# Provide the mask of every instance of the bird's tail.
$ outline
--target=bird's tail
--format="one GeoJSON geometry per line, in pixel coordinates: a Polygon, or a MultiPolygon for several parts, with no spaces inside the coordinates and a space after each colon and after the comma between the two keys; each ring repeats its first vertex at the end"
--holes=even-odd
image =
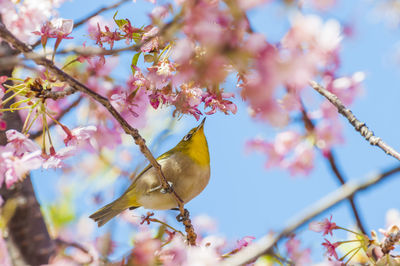
{"type": "Polygon", "coordinates": [[[129,207],[130,206],[125,203],[125,198],[121,197],[103,207],[88,217],[98,223],[98,227],[100,227],[106,223],[111,219],[129,207]]]}

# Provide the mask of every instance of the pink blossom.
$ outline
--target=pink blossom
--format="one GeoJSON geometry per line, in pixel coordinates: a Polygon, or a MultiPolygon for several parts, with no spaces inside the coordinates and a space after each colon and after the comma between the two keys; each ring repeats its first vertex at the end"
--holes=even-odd
{"type": "Polygon", "coordinates": [[[293,175],[300,174],[307,175],[313,169],[314,165],[314,161],[315,153],[311,144],[303,141],[298,145],[295,148],[293,156],[290,158],[285,159],[282,163],[282,167],[288,169],[291,174],[293,175]]]}
{"type": "Polygon", "coordinates": [[[330,74],[325,74],[322,81],[326,84],[326,88],[333,93],[346,105],[351,105],[356,97],[362,92],[362,83],[365,78],[365,74],[362,72],[355,72],[351,77],[347,77],[335,78],[330,74]]]}
{"type": "Polygon", "coordinates": [[[270,2],[270,0],[239,0],[238,3],[241,9],[246,10],[251,9],[263,4],[270,2]]]}
{"type": "Polygon", "coordinates": [[[90,139],[94,133],[98,129],[94,126],[87,126],[85,127],[79,127],[72,130],[70,132],[64,139],[64,142],[66,146],[81,146],[90,142],[90,139]]]}
{"type": "Polygon", "coordinates": [[[289,130],[277,134],[275,138],[274,145],[275,150],[276,150],[278,154],[286,155],[291,151],[296,148],[296,146],[300,143],[301,139],[301,137],[299,133],[295,131],[291,130],[289,130]]]}
{"type": "Polygon", "coordinates": [[[147,33],[144,33],[141,41],[146,43],[141,47],[141,51],[144,52],[150,52],[158,49],[159,43],[158,45],[159,39],[159,37],[157,37],[159,30],[157,27],[149,26],[145,28],[146,32],[147,33]]]}
{"type": "Polygon", "coordinates": [[[161,247],[161,243],[159,239],[153,238],[149,231],[141,231],[135,235],[134,240],[134,248],[131,255],[132,261],[130,262],[134,265],[154,265],[156,262],[156,258],[155,254],[161,247]]]}
{"type": "Polygon", "coordinates": [[[169,244],[162,248],[159,254],[160,259],[165,266],[185,265],[185,263],[187,260],[187,247],[188,247],[184,241],[181,236],[175,236],[169,244]]]}
{"type": "Polygon", "coordinates": [[[11,1],[5,0],[1,2],[0,12],[2,19],[2,21],[9,30],[23,42],[27,42],[33,39],[32,32],[38,29],[42,23],[50,18],[53,14],[55,10],[64,0],[51,1],[53,0],[45,0],[37,1],[38,0],[11,1]]]}
{"type": "Polygon", "coordinates": [[[205,106],[211,108],[211,110],[205,113],[208,115],[214,114],[217,110],[218,109],[224,113],[227,114],[230,112],[235,115],[237,111],[237,107],[235,104],[228,100],[225,99],[229,98],[234,97],[234,93],[226,93],[222,92],[222,93],[215,94],[208,92],[204,94],[203,99],[205,106]]]}
{"type": "Polygon", "coordinates": [[[87,59],[88,65],[87,71],[93,75],[97,77],[108,77],[118,64],[118,58],[114,56],[110,57],[107,57],[107,62],[104,57],[105,56],[94,56],[87,59]]]}
{"type": "Polygon", "coordinates": [[[342,135],[342,127],[339,121],[335,120],[331,122],[329,121],[324,120],[320,122],[315,126],[316,144],[316,146],[325,152],[329,151],[334,145],[339,144],[344,142],[344,139],[342,135]]]}
{"type": "Polygon", "coordinates": [[[171,59],[175,62],[179,64],[183,64],[189,61],[189,60],[193,55],[195,50],[195,46],[193,42],[189,39],[187,38],[182,38],[184,39],[179,39],[175,44],[171,52],[171,59]]]}
{"type": "Polygon", "coordinates": [[[0,154],[0,175],[4,177],[7,188],[9,188],[15,183],[23,179],[28,172],[32,170],[37,169],[41,167],[43,162],[41,156],[41,151],[37,150],[31,153],[26,152],[21,156],[14,156],[12,151],[4,147],[0,154]]]}
{"type": "Polygon", "coordinates": [[[241,239],[237,241],[237,245],[236,249],[239,250],[240,250],[245,247],[246,247],[252,243],[256,238],[252,236],[246,236],[241,239]]]}
{"type": "Polygon", "coordinates": [[[35,31],[33,32],[34,34],[42,36],[42,37],[41,41],[43,46],[45,46],[48,38],[54,38],[58,39],[56,41],[55,48],[57,48],[62,39],[71,39],[74,37],[68,37],[68,35],[72,32],[73,28],[73,20],[69,19],[56,18],[49,21],[48,21],[41,27],[40,31],[35,31]]]}
{"type": "Polygon", "coordinates": [[[266,169],[274,166],[279,166],[284,158],[283,154],[277,152],[273,144],[260,139],[255,139],[248,141],[246,144],[246,150],[255,150],[265,154],[267,157],[266,165],[266,169]]]}
{"type": "Polygon", "coordinates": [[[10,266],[14,265],[12,264],[10,256],[8,251],[6,242],[2,235],[1,237],[0,235],[0,265],[6,266],[10,266]]]}
{"type": "Polygon", "coordinates": [[[310,265],[311,259],[310,255],[312,250],[308,249],[301,249],[300,247],[301,241],[295,238],[296,237],[291,237],[285,244],[286,249],[289,257],[296,266],[301,266],[310,265]]]}
{"type": "Polygon", "coordinates": [[[312,5],[315,9],[323,11],[327,11],[332,8],[336,5],[337,0],[302,0],[303,3],[312,5]]]}
{"type": "Polygon", "coordinates": [[[210,216],[206,215],[199,215],[194,217],[192,222],[196,232],[199,234],[202,234],[208,232],[212,232],[216,231],[217,228],[216,221],[211,218],[210,216]]]}
{"type": "Polygon", "coordinates": [[[326,239],[325,238],[325,242],[321,244],[326,248],[327,252],[326,252],[328,256],[332,256],[337,260],[339,259],[337,254],[336,252],[336,248],[341,244],[338,242],[332,243],[326,239]]]}
{"type": "Polygon", "coordinates": [[[329,234],[333,235],[332,232],[333,230],[338,229],[336,223],[332,222],[332,216],[331,214],[329,221],[326,217],[323,221],[314,221],[309,224],[309,229],[316,232],[323,232],[323,236],[329,234]]]}
{"type": "Polygon", "coordinates": [[[43,156],[44,161],[42,166],[44,169],[55,168],[61,168],[65,165],[63,161],[68,158],[72,156],[77,153],[76,146],[69,146],[58,150],[58,151],[47,156],[43,156]]]}
{"type": "Polygon", "coordinates": [[[29,139],[29,137],[13,129],[9,129],[11,130],[6,131],[6,135],[8,142],[7,146],[8,146],[12,147],[16,156],[21,156],[25,153],[33,152],[39,150],[40,150],[39,146],[33,141],[29,139]]]}

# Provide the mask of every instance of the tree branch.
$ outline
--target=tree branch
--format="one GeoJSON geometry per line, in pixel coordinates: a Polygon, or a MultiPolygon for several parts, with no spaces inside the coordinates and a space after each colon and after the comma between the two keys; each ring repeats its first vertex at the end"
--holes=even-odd
{"type": "Polygon", "coordinates": [[[31,59],[37,64],[45,67],[56,76],[58,80],[68,83],[69,85],[77,90],[86,94],[97,102],[104,106],[119,123],[125,132],[127,134],[132,136],[136,145],[138,145],[142,154],[147,158],[156,171],[161,185],[164,189],[171,192],[176,201],[182,216],[186,218],[182,220],[185,227],[190,244],[195,245],[196,236],[193,227],[188,216],[188,212],[184,208],[184,203],[182,200],[168,183],[164,175],[161,170],[161,167],[146,145],[145,140],[142,138],[137,129],[132,127],[118,112],[111,104],[107,98],[95,92],[57,67],[53,62],[37,54],[29,47],[24,43],[19,40],[0,22],[0,35],[1,39],[5,40],[15,48],[24,54],[24,56],[31,55],[30,59],[31,59]]]}
{"type": "Polygon", "coordinates": [[[256,242],[244,248],[229,258],[221,262],[220,265],[225,266],[243,265],[267,253],[272,252],[272,249],[281,239],[290,235],[297,229],[318,215],[359,192],[370,188],[396,173],[400,172],[400,167],[396,167],[382,173],[374,175],[371,177],[363,181],[351,181],[329,194],[304,210],[297,216],[290,221],[284,229],[275,234],[268,234],[256,242]]]}
{"type": "Polygon", "coordinates": [[[350,123],[371,145],[377,146],[382,149],[386,153],[400,161],[400,154],[394,149],[378,137],[374,136],[374,134],[366,125],[366,124],[358,120],[351,111],[351,110],[346,107],[340,100],[337,96],[327,90],[322,86],[314,81],[310,81],[310,85],[318,92],[326,98],[337,108],[339,113],[346,117],[350,123]]]}
{"type": "MultiPolygon", "coordinates": [[[[344,185],[346,183],[346,179],[344,175],[339,169],[338,165],[335,158],[333,154],[333,150],[331,149],[326,157],[329,163],[330,167],[336,178],[339,181],[340,185],[344,185]]],[[[351,198],[348,198],[352,212],[358,227],[363,234],[367,234],[367,231],[366,231],[362,221],[360,215],[353,196],[349,197],[351,198]]],[[[303,103],[301,101],[302,111],[302,119],[304,123],[306,130],[309,131],[313,132],[315,128],[313,121],[308,117],[307,112],[303,103]]]]}

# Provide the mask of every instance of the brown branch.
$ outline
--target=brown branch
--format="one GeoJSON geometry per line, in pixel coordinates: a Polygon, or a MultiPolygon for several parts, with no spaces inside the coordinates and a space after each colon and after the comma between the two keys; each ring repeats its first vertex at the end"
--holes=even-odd
{"type": "Polygon", "coordinates": [[[352,126],[372,145],[377,146],[382,149],[386,153],[400,161],[400,154],[394,149],[378,137],[374,136],[374,134],[366,125],[366,124],[358,120],[351,111],[351,110],[346,107],[340,100],[337,96],[327,90],[322,86],[314,81],[310,81],[310,85],[318,92],[326,98],[337,108],[339,113],[346,117],[352,126]]]}
{"type": "MultiPolygon", "coordinates": [[[[352,195],[352,196],[348,198],[355,220],[356,220],[357,226],[362,233],[366,235],[367,235],[367,230],[366,230],[361,218],[357,207],[354,199],[354,195],[352,195]]],[[[342,186],[346,183],[344,176],[339,169],[334,156],[332,150],[330,150],[328,156],[328,160],[332,170],[342,186]]]]}
{"type": "Polygon", "coordinates": [[[187,237],[190,244],[195,245],[196,235],[187,213],[184,208],[184,203],[182,200],[168,183],[164,175],[161,170],[161,167],[146,145],[145,141],[141,136],[136,128],[134,128],[120,115],[107,98],[95,92],[57,67],[53,62],[34,53],[31,48],[19,40],[0,22],[0,37],[25,55],[33,55],[31,59],[37,64],[46,67],[46,69],[53,73],[60,81],[67,82],[69,85],[77,90],[86,94],[97,102],[104,106],[109,112],[119,123],[127,135],[131,135],[143,154],[149,161],[156,171],[161,185],[165,190],[171,192],[176,201],[182,216],[187,218],[183,220],[187,234],[187,237]]]}
{"type": "Polygon", "coordinates": [[[268,253],[271,253],[273,248],[281,239],[289,236],[297,229],[318,215],[359,192],[370,188],[396,173],[400,172],[400,167],[396,167],[382,173],[374,175],[371,177],[363,181],[350,181],[305,209],[297,216],[290,221],[284,228],[284,229],[275,234],[269,234],[261,238],[261,239],[238,252],[220,263],[220,265],[229,266],[242,265],[248,263],[261,256],[268,253]]]}
{"type": "MultiPolygon", "coordinates": [[[[346,178],[345,178],[343,173],[339,170],[338,164],[333,154],[333,150],[331,149],[328,154],[327,158],[331,169],[338,181],[339,181],[340,185],[344,185],[346,182],[346,178]]],[[[357,207],[353,196],[352,196],[348,198],[351,209],[356,222],[359,229],[363,234],[367,234],[367,232],[362,221],[357,207]]],[[[308,117],[304,104],[301,101],[302,109],[302,119],[304,123],[306,130],[309,131],[313,132],[315,128],[315,126],[312,120],[308,117]]]]}

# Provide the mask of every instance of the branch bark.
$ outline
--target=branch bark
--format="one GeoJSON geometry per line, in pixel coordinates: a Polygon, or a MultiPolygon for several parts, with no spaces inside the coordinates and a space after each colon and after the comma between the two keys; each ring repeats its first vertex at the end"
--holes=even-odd
{"type": "Polygon", "coordinates": [[[358,132],[372,145],[377,146],[383,150],[387,154],[395,158],[400,161],[400,153],[384,142],[381,138],[374,136],[374,134],[366,125],[366,124],[358,120],[355,116],[340,100],[337,96],[327,90],[322,86],[314,81],[310,81],[310,85],[319,93],[330,101],[337,109],[339,113],[343,115],[358,132]]]}

